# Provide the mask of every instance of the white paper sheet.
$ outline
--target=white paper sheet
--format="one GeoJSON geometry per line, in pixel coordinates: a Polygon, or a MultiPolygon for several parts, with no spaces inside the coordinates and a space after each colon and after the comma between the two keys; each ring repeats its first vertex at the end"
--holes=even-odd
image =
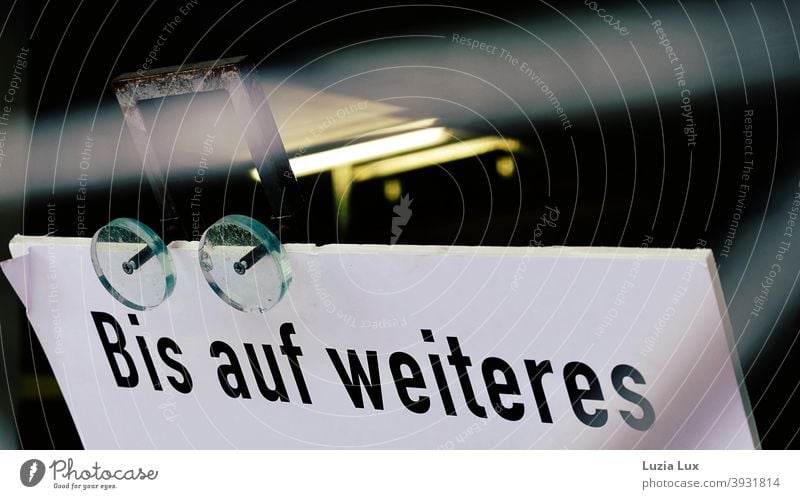
{"type": "Polygon", "coordinates": [[[737,377],[737,365],[711,251],[598,248],[462,248],[409,246],[287,245],[295,278],[285,299],[264,315],[236,311],[217,297],[203,279],[194,243],[171,244],[178,275],[174,294],[160,306],[147,312],[132,311],[113,299],[100,284],[90,263],[88,239],[18,238],[11,244],[14,257],[1,267],[19,295],[50,362],[86,448],[672,448],[752,448],[758,445],[745,392],[737,377]],[[276,387],[263,345],[272,353],[289,401],[270,400],[261,393],[244,345],[250,344],[268,389],[276,387]],[[122,378],[131,375],[125,356],[104,350],[103,337],[112,351],[119,338],[108,323],[98,327],[93,317],[113,318],[125,335],[125,350],[139,378],[135,387],[120,386],[112,371],[112,358],[122,378]],[[244,383],[228,375],[229,391],[249,394],[233,398],[224,390],[217,367],[232,364],[227,355],[211,356],[212,343],[221,342],[235,353],[244,383]],[[336,367],[337,358],[351,377],[350,359],[357,360],[374,386],[369,393],[361,385],[348,389],[336,367]],[[283,350],[282,329],[301,351],[294,372],[283,350]],[[603,397],[585,393],[593,376],[603,397]],[[446,381],[446,391],[437,385],[436,359],[446,381]],[[145,343],[154,367],[150,373],[139,341],[145,343]],[[534,376],[546,360],[553,373],[534,376]],[[461,358],[450,348],[457,340],[461,358]],[[376,362],[370,373],[368,356],[376,362]],[[470,387],[475,400],[468,405],[470,387]]]}

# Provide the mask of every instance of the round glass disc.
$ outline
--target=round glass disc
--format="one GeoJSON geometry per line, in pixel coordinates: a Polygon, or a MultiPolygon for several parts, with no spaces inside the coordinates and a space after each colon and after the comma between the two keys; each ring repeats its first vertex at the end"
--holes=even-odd
{"type": "Polygon", "coordinates": [[[277,304],[287,291],[292,279],[292,272],[288,256],[277,237],[261,223],[249,217],[241,215],[230,215],[224,217],[208,228],[201,238],[199,249],[200,266],[207,281],[216,294],[234,308],[246,312],[265,312],[277,304]]]}
{"type": "Polygon", "coordinates": [[[166,246],[160,237],[148,227],[136,220],[128,218],[118,218],[110,222],[95,233],[92,239],[90,250],[93,267],[100,281],[107,291],[119,301],[130,308],[143,311],[158,306],[173,292],[175,284],[175,269],[173,261],[166,246]]]}

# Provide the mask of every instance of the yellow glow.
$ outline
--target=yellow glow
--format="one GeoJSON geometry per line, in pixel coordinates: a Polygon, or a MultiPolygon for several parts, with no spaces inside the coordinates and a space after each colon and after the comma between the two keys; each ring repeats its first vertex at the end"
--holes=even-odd
{"type": "Polygon", "coordinates": [[[360,181],[392,175],[424,167],[448,162],[475,156],[497,150],[512,152],[519,150],[521,144],[516,140],[497,137],[483,137],[456,143],[449,144],[375,162],[358,167],[355,171],[354,180],[360,181]]]}
{"type": "Polygon", "coordinates": [[[401,182],[397,179],[387,179],[384,183],[384,195],[386,200],[390,202],[397,202],[400,198],[402,193],[402,189],[401,182]]]}
{"type": "Polygon", "coordinates": [[[320,172],[338,166],[355,164],[380,158],[390,156],[441,143],[447,140],[449,135],[444,127],[435,127],[401,134],[342,147],[330,150],[290,159],[290,164],[296,176],[302,176],[320,172]]]}
{"type": "Polygon", "coordinates": [[[513,156],[502,156],[497,159],[496,164],[496,170],[499,175],[505,178],[509,178],[513,176],[515,169],[515,164],[513,156]]]}
{"type": "Polygon", "coordinates": [[[249,175],[251,179],[260,184],[261,180],[261,179],[257,169],[253,168],[249,171],[249,175]]]}
{"type": "Polygon", "coordinates": [[[428,119],[423,119],[379,129],[369,133],[365,134],[365,136],[379,135],[391,133],[405,132],[406,131],[432,127],[439,121],[435,118],[430,118],[428,119]]]}

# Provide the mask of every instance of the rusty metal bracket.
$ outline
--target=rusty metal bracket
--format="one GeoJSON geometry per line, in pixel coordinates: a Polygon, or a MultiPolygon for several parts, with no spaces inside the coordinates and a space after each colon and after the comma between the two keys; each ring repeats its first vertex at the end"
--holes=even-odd
{"type": "Polygon", "coordinates": [[[167,189],[167,175],[154,150],[149,144],[150,132],[138,104],[142,100],[221,90],[227,91],[234,110],[243,127],[250,154],[261,179],[273,220],[277,218],[282,225],[300,210],[301,198],[296,179],[291,169],[278,129],[252,66],[244,56],[227,59],[127,73],[119,76],[113,80],[111,85],[124,114],[125,122],[143,162],[144,170],[153,193],[162,204],[162,229],[165,235],[183,226],[184,237],[188,232],[185,228],[186,220],[182,218],[167,189]]]}

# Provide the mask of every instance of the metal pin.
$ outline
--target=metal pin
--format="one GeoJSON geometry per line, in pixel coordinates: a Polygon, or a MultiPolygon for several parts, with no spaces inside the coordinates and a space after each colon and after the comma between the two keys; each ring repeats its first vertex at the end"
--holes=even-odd
{"type": "Polygon", "coordinates": [[[155,253],[151,247],[148,245],[128,260],[122,263],[122,269],[126,274],[131,275],[132,273],[143,265],[155,255],[155,253]]]}
{"type": "Polygon", "coordinates": [[[236,273],[243,276],[247,270],[255,265],[260,260],[269,253],[269,249],[263,244],[260,244],[255,247],[238,261],[234,263],[233,267],[236,273]]]}

